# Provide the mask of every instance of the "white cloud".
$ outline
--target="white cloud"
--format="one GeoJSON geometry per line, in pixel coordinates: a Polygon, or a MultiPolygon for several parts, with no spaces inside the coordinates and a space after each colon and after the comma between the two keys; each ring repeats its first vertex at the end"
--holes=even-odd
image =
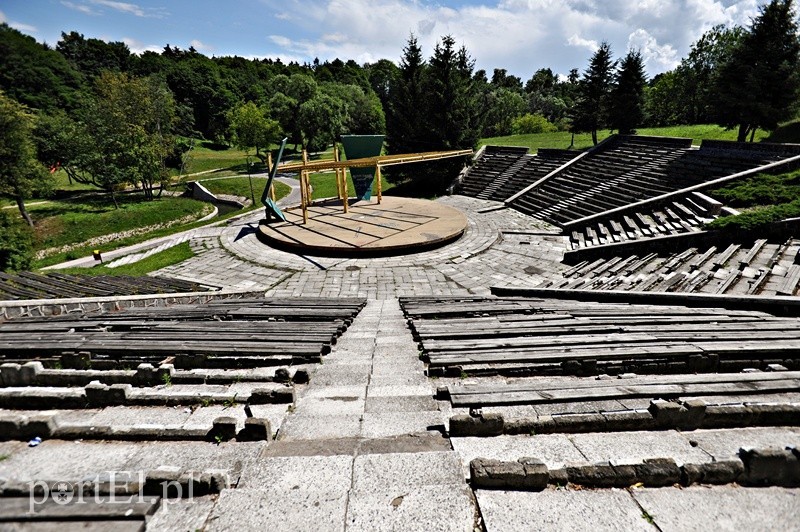
{"type": "Polygon", "coordinates": [[[16,29],[22,32],[29,33],[37,33],[38,29],[34,26],[14,21],[9,20],[4,13],[0,10],[0,23],[6,23],[11,27],[16,29]]]}
{"type": "Polygon", "coordinates": [[[61,4],[69,8],[83,13],[88,15],[95,16],[99,15],[100,13],[92,9],[90,5],[84,4],[76,4],[76,3],[64,0],[61,4]]]}
{"type": "Polygon", "coordinates": [[[571,68],[585,69],[591,55],[602,41],[608,41],[616,58],[624,55],[630,46],[640,48],[651,76],[673,67],[703,33],[716,24],[745,25],[758,13],[758,5],[766,0],[484,0],[483,5],[421,0],[260,0],[277,16],[290,21],[279,27],[269,39],[279,49],[277,53],[303,58],[301,62],[318,57],[323,61],[335,58],[369,61],[384,57],[397,62],[411,32],[416,36],[425,56],[429,57],[436,42],[444,35],[451,34],[459,45],[464,44],[476,61],[476,67],[484,69],[503,68],[526,79],[539,68],[550,67],[558,74],[567,74],[571,68]]]}
{"type": "Polygon", "coordinates": [[[597,41],[589,39],[585,39],[577,35],[572,35],[567,39],[567,43],[572,46],[581,47],[587,49],[592,52],[596,51],[599,47],[599,43],[597,41]]]}
{"type": "Polygon", "coordinates": [[[645,30],[640,28],[630,34],[628,40],[628,49],[636,50],[640,51],[646,67],[649,72],[661,72],[675,68],[680,63],[680,57],[676,49],[671,44],[659,44],[656,39],[645,30]]]}
{"type": "Polygon", "coordinates": [[[135,54],[140,54],[146,51],[160,52],[163,48],[163,46],[156,45],[152,44],[148,45],[136,39],[126,37],[122,39],[123,43],[127,45],[131,52],[135,54]]]}
{"type": "Polygon", "coordinates": [[[106,7],[125,13],[141,17],[162,18],[166,16],[168,12],[163,8],[144,8],[136,4],[111,0],[88,0],[93,4],[106,7]]]}
{"type": "Polygon", "coordinates": [[[195,50],[202,51],[213,51],[214,47],[206,44],[197,39],[193,39],[189,43],[191,47],[195,48],[195,50]]]}

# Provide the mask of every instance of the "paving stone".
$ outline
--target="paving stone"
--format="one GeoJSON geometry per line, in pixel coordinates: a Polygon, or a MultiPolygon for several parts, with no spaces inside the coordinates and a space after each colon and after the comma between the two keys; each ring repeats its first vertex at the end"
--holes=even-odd
{"type": "Polygon", "coordinates": [[[409,412],[415,412],[438,411],[438,404],[432,397],[426,396],[371,396],[366,399],[365,410],[366,413],[386,413],[409,412]]]}
{"type": "Polygon", "coordinates": [[[420,453],[399,453],[362,455],[357,457],[354,463],[353,488],[362,491],[400,490],[422,486],[453,484],[460,484],[463,480],[461,473],[461,463],[457,454],[452,452],[424,452],[420,453]]]}
{"type": "Polygon", "coordinates": [[[671,457],[680,465],[684,463],[701,463],[711,461],[711,457],[700,449],[691,446],[686,438],[676,431],[655,431],[651,432],[637,431],[628,432],[573,434],[568,437],[589,462],[610,461],[622,463],[635,463],[647,458],[662,458],[671,457]]]}
{"type": "Polygon", "coordinates": [[[619,401],[609,400],[611,401],[597,401],[581,402],[559,403],[552,403],[538,404],[534,406],[535,411],[540,415],[549,415],[563,413],[592,413],[606,411],[612,411],[627,410],[619,401]]]}
{"type": "Polygon", "coordinates": [[[327,398],[307,397],[298,402],[295,412],[298,415],[324,416],[331,415],[359,415],[364,412],[365,401],[357,397],[331,397],[327,398]]]}
{"type": "Polygon", "coordinates": [[[357,437],[361,435],[361,415],[307,415],[303,416],[297,415],[290,415],[285,420],[277,438],[284,440],[305,440],[338,438],[357,437]]]}
{"type": "Polygon", "coordinates": [[[380,438],[390,436],[422,432],[439,427],[444,428],[444,421],[440,413],[436,411],[424,411],[420,412],[401,412],[367,413],[363,414],[362,436],[366,438],[380,438]]]}
{"type": "Polygon", "coordinates": [[[577,529],[596,531],[643,530],[652,532],[653,528],[642,515],[642,511],[627,491],[621,490],[547,490],[540,492],[515,492],[488,490],[476,490],[476,497],[487,532],[514,530],[540,530],[572,532],[577,529]]]}
{"type": "Polygon", "coordinates": [[[254,417],[269,420],[273,433],[279,431],[286,416],[287,416],[290,405],[282,404],[264,404],[262,405],[251,405],[250,407],[254,417]]]}
{"type": "Polygon", "coordinates": [[[424,486],[391,490],[354,490],[349,497],[346,523],[348,531],[398,530],[427,532],[437,530],[472,531],[474,512],[469,489],[463,484],[456,485],[424,486]]]}
{"type": "Polygon", "coordinates": [[[353,457],[348,455],[328,456],[261,457],[243,470],[238,488],[253,488],[283,492],[294,490],[321,491],[350,490],[353,467],[353,457]]]}
{"type": "Polygon", "coordinates": [[[736,486],[703,487],[638,489],[632,491],[633,497],[652,518],[659,529],[665,532],[672,531],[741,530],[756,531],[798,530],[798,508],[800,508],[800,489],[789,489],[773,487],[765,488],[744,488],[736,486]]]}
{"type": "Polygon", "coordinates": [[[209,496],[186,499],[161,500],[159,508],[147,523],[147,531],[171,532],[177,530],[202,530],[216,503],[216,497],[209,496]]]}
{"type": "Polygon", "coordinates": [[[756,449],[777,448],[782,449],[791,445],[800,447],[800,433],[786,428],[758,427],[748,428],[688,431],[681,433],[687,440],[697,442],[699,448],[711,455],[717,460],[723,460],[733,457],[738,457],[739,448],[752,448],[756,449]]]}
{"type": "Polygon", "coordinates": [[[141,451],[143,444],[115,442],[111,443],[86,441],[82,442],[70,442],[58,440],[46,440],[36,447],[24,447],[13,452],[10,457],[0,462],[0,477],[22,482],[41,480],[59,480],[70,481],[76,479],[93,478],[99,474],[114,471],[126,471],[126,464],[141,451]]]}
{"type": "Polygon", "coordinates": [[[308,398],[335,398],[340,397],[350,398],[355,397],[361,399],[366,397],[367,386],[365,382],[363,385],[353,386],[310,386],[302,393],[301,397],[308,398]]]}
{"type": "Polygon", "coordinates": [[[91,424],[105,426],[116,425],[135,426],[170,427],[180,428],[187,422],[192,414],[191,410],[187,411],[187,407],[124,407],[119,406],[104,408],[93,417],[91,424]]]}
{"type": "Polygon", "coordinates": [[[208,442],[144,442],[137,446],[137,452],[128,458],[122,469],[132,471],[144,471],[156,469],[163,467],[176,467],[182,470],[203,471],[215,469],[220,469],[232,472],[238,472],[251,461],[256,459],[268,442],[223,442],[219,444],[208,442]]]}
{"type": "Polygon", "coordinates": [[[365,382],[370,374],[371,364],[363,364],[361,365],[350,365],[343,367],[334,367],[330,365],[325,365],[315,372],[311,377],[312,386],[355,386],[365,382]]]}
{"type": "Polygon", "coordinates": [[[551,469],[558,469],[568,462],[575,462],[586,461],[586,457],[576,448],[567,436],[561,434],[531,435],[519,435],[511,436],[507,435],[488,438],[476,437],[451,438],[452,447],[461,457],[464,466],[463,471],[465,478],[469,476],[469,469],[468,465],[474,458],[486,458],[504,461],[515,461],[524,457],[542,460],[551,469]]]}
{"type": "Polygon", "coordinates": [[[183,429],[194,430],[194,429],[211,430],[214,420],[219,417],[232,417],[236,419],[237,423],[237,430],[243,428],[246,415],[244,410],[244,406],[239,403],[229,407],[222,405],[213,405],[197,407],[191,414],[182,426],[183,429]]]}
{"type": "Polygon", "coordinates": [[[368,390],[368,396],[373,397],[402,396],[433,396],[433,388],[428,384],[422,384],[418,385],[382,385],[370,386],[368,390]]]}
{"type": "Polygon", "coordinates": [[[292,531],[305,532],[309,530],[344,530],[348,493],[334,490],[325,492],[302,490],[278,491],[239,488],[223,490],[206,526],[206,530],[226,532],[232,530],[240,530],[244,527],[253,530],[270,530],[277,527],[283,531],[292,531]]]}

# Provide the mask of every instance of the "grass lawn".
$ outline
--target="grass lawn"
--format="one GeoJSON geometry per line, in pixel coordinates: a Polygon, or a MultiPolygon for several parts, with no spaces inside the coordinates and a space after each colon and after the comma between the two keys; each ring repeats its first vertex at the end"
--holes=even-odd
{"type": "MultiPolygon", "coordinates": [[[[569,148],[572,137],[570,132],[554,132],[548,133],[525,135],[517,135],[480,139],[479,146],[488,145],[522,146],[530,148],[532,154],[539,148],[569,148]]],[[[699,144],[702,139],[725,140],[736,140],[736,130],[727,131],[718,125],[690,125],[688,126],[676,126],[657,128],[641,128],[637,130],[637,134],[644,135],[692,138],[695,144],[699,144]]],[[[575,149],[583,149],[592,146],[591,135],[587,133],[575,134],[575,149]]],[[[756,142],[767,138],[769,133],[759,129],[754,137],[756,142]]],[[[598,141],[602,141],[611,134],[607,131],[598,131],[598,141]]]]}
{"type": "MultiPolygon", "coordinates": [[[[198,218],[210,212],[212,208],[210,204],[190,199],[177,197],[164,197],[150,201],[144,201],[140,193],[119,195],[120,209],[115,209],[105,195],[101,194],[68,199],[54,200],[44,204],[31,206],[29,210],[36,223],[35,232],[34,251],[82,243],[90,239],[110,234],[165,224],[185,218],[198,218]]],[[[36,262],[34,266],[39,267],[87,255],[95,248],[109,250],[157,236],[154,231],[146,234],[132,235],[99,245],[89,245],[49,256],[36,262]]],[[[179,224],[162,230],[166,234],[182,229],[179,224]]]]}
{"type": "MultiPolygon", "coordinates": [[[[318,199],[336,197],[337,194],[335,176],[333,172],[327,173],[317,173],[311,174],[310,181],[312,188],[312,199],[318,199]]],[[[396,185],[387,181],[384,174],[382,177],[382,191],[385,193],[396,185]]],[[[352,179],[348,173],[347,182],[348,180],[348,195],[353,198],[355,188],[352,179]]],[[[373,195],[377,194],[377,186],[373,183],[373,195]]]]}
{"type": "MultiPolygon", "coordinates": [[[[246,152],[233,147],[198,141],[189,156],[189,160],[184,172],[184,176],[201,172],[209,172],[210,176],[219,177],[247,174],[246,160],[247,156],[246,152]]],[[[261,173],[268,171],[251,149],[250,156],[251,172],[261,173]]],[[[282,161],[286,161],[300,158],[302,154],[294,152],[293,146],[289,145],[283,155],[282,161]]],[[[332,147],[328,147],[324,153],[311,155],[310,159],[325,158],[332,158],[332,147]]],[[[271,149],[274,153],[278,146],[273,145],[271,149]]],[[[173,175],[178,176],[177,170],[173,170],[173,175]]]]}
{"type": "Polygon", "coordinates": [[[78,275],[143,276],[150,272],[158,270],[181,262],[194,256],[188,241],[150,256],[137,262],[120,266],[115,268],[109,268],[104,265],[99,264],[91,268],[70,268],[57,270],[60,273],[78,275]]]}
{"type": "MultiPolygon", "coordinates": [[[[251,191],[248,177],[230,177],[232,178],[212,179],[201,180],[200,183],[214,194],[224,194],[251,198],[251,191]]],[[[267,181],[267,177],[253,177],[252,180],[254,195],[258,203],[267,181]]],[[[276,199],[280,199],[289,194],[292,188],[280,182],[276,181],[274,183],[275,187],[276,199]]]]}

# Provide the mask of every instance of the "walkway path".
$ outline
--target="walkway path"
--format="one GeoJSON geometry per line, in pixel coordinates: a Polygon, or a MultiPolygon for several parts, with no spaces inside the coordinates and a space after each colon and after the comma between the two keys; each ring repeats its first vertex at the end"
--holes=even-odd
{"type": "Polygon", "coordinates": [[[238,219],[214,234],[200,235],[190,241],[196,256],[179,264],[162,269],[154,274],[190,280],[203,279],[204,283],[230,288],[263,289],[273,296],[358,296],[381,299],[410,295],[488,294],[490,285],[519,286],[532,286],[544,280],[557,277],[566,267],[560,264],[567,242],[553,227],[509,209],[499,209],[483,212],[487,207],[499,207],[498,203],[452,195],[437,200],[460,209],[468,215],[468,229],[459,240],[436,250],[388,258],[350,259],[301,256],[273,249],[260,242],[255,235],[260,213],[238,219]]]}

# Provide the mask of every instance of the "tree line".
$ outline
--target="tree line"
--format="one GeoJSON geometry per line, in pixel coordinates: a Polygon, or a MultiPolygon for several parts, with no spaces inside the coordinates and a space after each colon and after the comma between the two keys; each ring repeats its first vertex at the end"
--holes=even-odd
{"type": "MultiPolygon", "coordinates": [[[[351,60],[284,64],[280,60],[213,57],[167,45],[161,52],[132,53],[124,43],[87,38],[76,32],[64,33],[53,48],[0,23],[0,112],[4,132],[0,148],[0,193],[16,198],[25,219],[24,198],[48,188],[48,169],[64,169],[70,178],[108,191],[111,202],[120,184],[135,184],[148,199],[156,196],[170,169],[179,167],[194,138],[255,149],[255,156],[264,158],[269,145],[285,135],[297,149],[322,150],[342,134],[387,134],[387,151],[395,153],[474,148],[480,138],[559,130],[591,133],[596,143],[597,131],[635,132],[637,127],[713,123],[737,129],[739,141],[746,141],[758,128],[772,130],[780,122],[794,117],[800,84],[800,43],[792,0],[770,0],[747,28],[718,26],[703,34],[677,68],[647,80],[640,51],[630,50],[616,60],[608,43],[602,43],[581,74],[577,68],[561,77],[548,68],[538,69],[526,82],[503,69],[477,70],[470,53],[450,36],[441,37],[428,58],[412,34],[397,64],[387,58],[362,66],[351,60]]],[[[408,170],[395,166],[391,179],[420,181],[423,193],[439,193],[459,161],[446,161],[408,170]]]]}

